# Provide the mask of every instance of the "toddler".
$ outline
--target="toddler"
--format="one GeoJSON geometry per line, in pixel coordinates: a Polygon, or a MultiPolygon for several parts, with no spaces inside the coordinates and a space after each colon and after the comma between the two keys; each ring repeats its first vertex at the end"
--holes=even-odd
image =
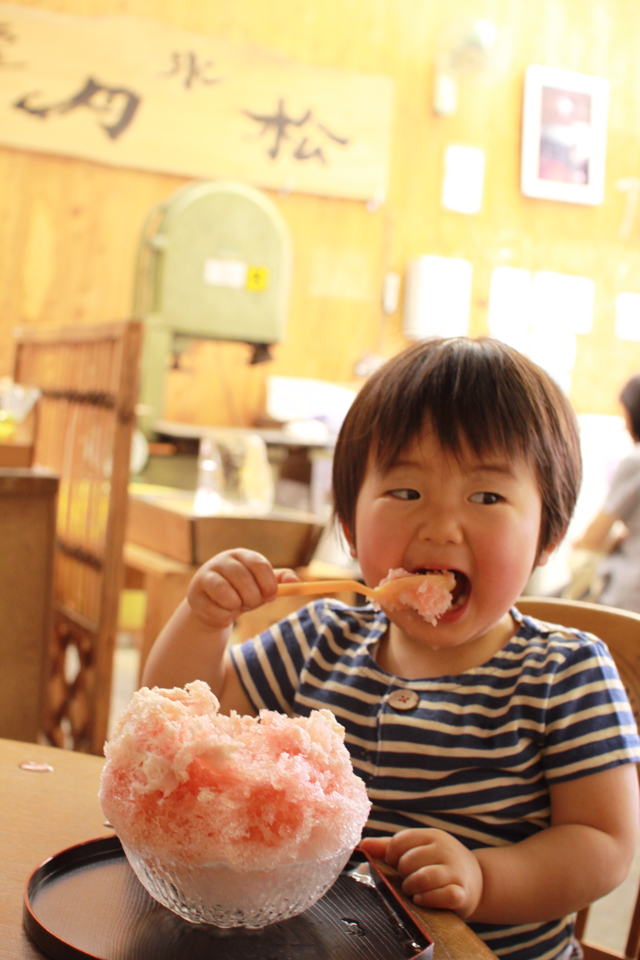
{"type": "Polygon", "coordinates": [[[574,913],[619,885],[628,871],[638,836],[638,734],[626,696],[607,647],[595,637],[523,617],[514,606],[535,566],[545,563],[562,538],[576,501],[581,469],[576,419],[564,395],[544,371],[498,340],[458,338],[422,341],[395,357],[365,383],[347,415],[334,450],[334,510],[366,584],[374,587],[396,567],[415,573],[448,570],[456,577],[451,606],[433,625],[412,608],[349,607],[337,601],[317,600],[245,644],[226,646],[237,615],[275,598],[277,583],[297,580],[292,570],[274,570],[260,554],[238,548],[212,558],[195,574],[186,597],[155,643],[144,672],[144,683],[169,686],[203,678],[221,700],[222,709],[255,715],[262,707],[297,716],[328,706],[344,727],[354,769],[365,781],[372,807],[362,846],[400,871],[405,893],[419,905],[456,911],[502,959],[543,960],[571,956],[574,913]]]}

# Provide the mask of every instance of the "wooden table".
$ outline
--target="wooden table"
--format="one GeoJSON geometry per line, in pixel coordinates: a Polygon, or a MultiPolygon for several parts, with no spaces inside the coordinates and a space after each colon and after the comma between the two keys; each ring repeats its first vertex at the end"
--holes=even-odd
{"type": "Polygon", "coordinates": [[[32,943],[22,926],[22,907],[25,882],[35,867],[51,855],[67,847],[98,836],[113,835],[106,827],[97,799],[102,758],[17,741],[0,740],[0,792],[3,824],[0,833],[0,951],[5,960],[40,960],[44,955],[32,943]],[[18,766],[25,761],[45,762],[53,766],[53,772],[27,772],[18,766]]]}
{"type": "MultiPolygon", "coordinates": [[[[0,739],[0,795],[2,799],[2,828],[0,832],[0,939],[2,960],[40,960],[44,955],[31,941],[22,926],[22,903],[25,883],[32,871],[48,857],[67,847],[96,837],[113,835],[105,826],[97,798],[103,760],[95,756],[65,751],[39,745],[0,739]],[[53,772],[32,772],[21,769],[20,764],[29,761],[48,764],[53,767],[53,772]]],[[[457,916],[446,911],[427,910],[411,907],[434,939],[434,960],[495,960],[495,956],[457,916]]],[[[386,868],[385,872],[392,877],[394,872],[386,868]]]]}

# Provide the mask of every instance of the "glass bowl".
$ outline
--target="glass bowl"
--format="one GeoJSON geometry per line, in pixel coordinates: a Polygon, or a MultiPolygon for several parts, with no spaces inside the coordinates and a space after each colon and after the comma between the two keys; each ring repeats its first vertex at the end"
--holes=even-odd
{"type": "Polygon", "coordinates": [[[351,856],[352,848],[344,849],[329,859],[299,862],[258,870],[238,870],[224,863],[197,865],[158,857],[146,851],[134,850],[123,844],[124,852],[137,877],[153,898],[191,923],[204,923],[226,928],[235,927],[259,928],[299,914],[314,904],[332,886],[351,856]]]}

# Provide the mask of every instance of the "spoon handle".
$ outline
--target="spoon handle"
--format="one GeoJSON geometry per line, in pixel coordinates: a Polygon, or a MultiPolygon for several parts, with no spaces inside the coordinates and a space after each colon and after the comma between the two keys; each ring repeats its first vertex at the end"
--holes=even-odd
{"type": "Polygon", "coordinates": [[[352,590],[375,599],[377,595],[376,591],[355,580],[347,579],[343,580],[329,580],[287,583],[278,583],[277,596],[287,596],[323,594],[331,594],[345,590],[352,590]]]}

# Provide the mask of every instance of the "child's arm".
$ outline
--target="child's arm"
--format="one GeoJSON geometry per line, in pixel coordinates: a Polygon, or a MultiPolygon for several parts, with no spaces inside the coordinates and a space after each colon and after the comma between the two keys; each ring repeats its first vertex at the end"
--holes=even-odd
{"type": "Polygon", "coordinates": [[[412,829],[402,831],[391,838],[371,838],[361,842],[371,856],[383,858],[404,877],[403,891],[421,906],[450,909],[466,920],[503,924],[523,924],[555,919],[571,914],[603,896],[621,883],[627,875],[638,839],[639,827],[638,778],[635,764],[628,763],[596,774],[550,786],[551,806],[551,826],[519,843],[501,847],[488,847],[470,851],[454,838],[442,830],[412,829]]]}
{"type": "Polygon", "coordinates": [[[195,574],[189,586],[187,595],[163,629],[152,647],[143,672],[143,683],[148,686],[173,687],[198,679],[206,681],[220,700],[222,713],[233,709],[246,715],[255,713],[238,679],[229,657],[225,652],[233,624],[239,615],[247,610],[254,609],[275,598],[278,582],[298,581],[293,570],[274,570],[263,556],[253,551],[238,549],[220,553],[205,563],[195,574]]]}

